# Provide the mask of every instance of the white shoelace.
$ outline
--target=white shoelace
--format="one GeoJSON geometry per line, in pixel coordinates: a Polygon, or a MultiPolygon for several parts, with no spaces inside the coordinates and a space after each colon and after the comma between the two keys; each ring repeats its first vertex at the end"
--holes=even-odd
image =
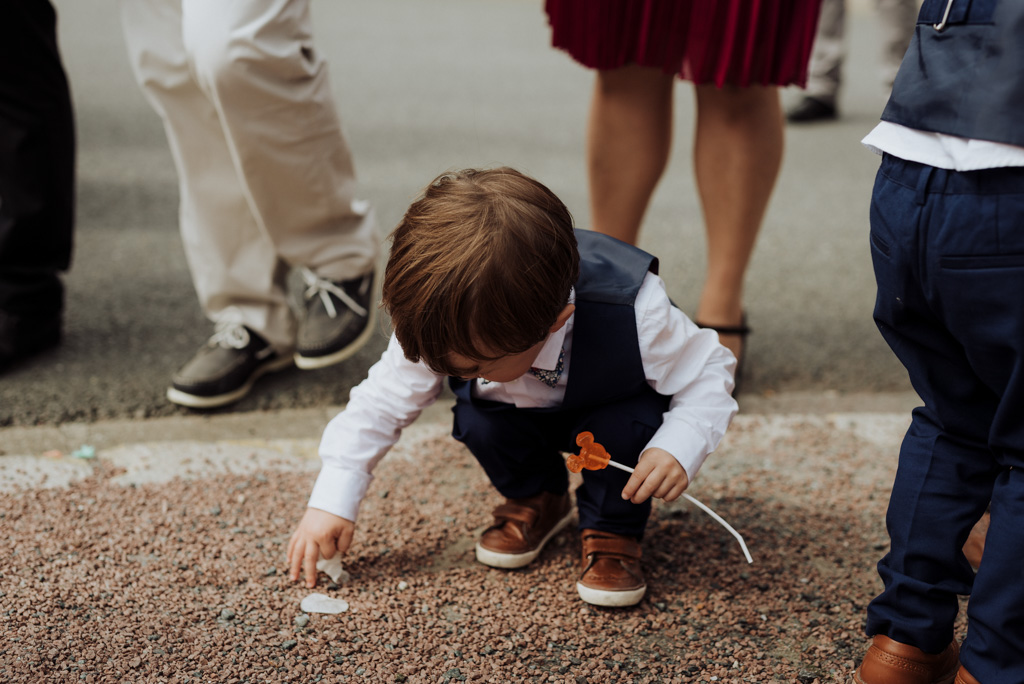
{"type": "Polygon", "coordinates": [[[304,296],[306,300],[319,296],[330,318],[337,318],[337,311],[330,296],[332,294],[340,300],[351,310],[359,316],[367,316],[367,310],[361,306],[340,287],[331,281],[321,278],[307,268],[301,268],[301,275],[307,287],[304,296]]]}
{"type": "Polygon", "coordinates": [[[215,325],[215,333],[208,341],[208,345],[212,347],[218,346],[225,348],[244,349],[250,342],[250,335],[247,328],[241,323],[235,320],[220,320],[215,325]]]}

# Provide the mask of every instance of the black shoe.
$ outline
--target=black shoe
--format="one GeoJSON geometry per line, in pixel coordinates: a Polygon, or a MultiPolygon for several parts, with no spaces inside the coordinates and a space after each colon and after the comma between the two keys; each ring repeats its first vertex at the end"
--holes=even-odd
{"type": "Polygon", "coordinates": [[[787,112],[787,120],[794,123],[801,123],[830,120],[836,119],[838,115],[836,107],[834,103],[829,103],[819,99],[810,96],[804,98],[787,112]]]}
{"type": "Polygon", "coordinates": [[[56,346],[61,341],[62,317],[64,306],[64,291],[62,283],[56,272],[48,272],[7,267],[0,269],[0,372],[18,362],[56,346]]]}
{"type": "Polygon", "coordinates": [[[58,345],[61,339],[61,313],[15,316],[0,310],[0,373],[18,362],[58,345]]]}
{"type": "Polygon", "coordinates": [[[334,282],[320,278],[308,269],[303,269],[302,276],[307,286],[305,294],[306,312],[300,324],[295,362],[298,367],[304,369],[316,369],[338,363],[354,355],[372,336],[376,319],[376,307],[372,306],[374,272],[350,280],[334,282]]]}
{"type": "Polygon", "coordinates": [[[290,354],[283,355],[278,353],[261,337],[241,324],[218,324],[216,333],[172,379],[172,385],[167,392],[167,398],[174,403],[193,408],[213,408],[229,404],[240,399],[250,391],[256,379],[268,372],[282,369],[292,364],[293,360],[290,354]]]}

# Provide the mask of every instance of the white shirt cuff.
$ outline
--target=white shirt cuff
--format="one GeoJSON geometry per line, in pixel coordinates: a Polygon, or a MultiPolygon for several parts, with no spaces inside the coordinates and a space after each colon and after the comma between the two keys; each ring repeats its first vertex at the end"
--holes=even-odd
{"type": "Polygon", "coordinates": [[[324,464],[316,480],[309,500],[308,507],[319,509],[354,522],[356,521],[360,502],[364,497],[373,479],[371,474],[352,469],[338,468],[324,464]]]}

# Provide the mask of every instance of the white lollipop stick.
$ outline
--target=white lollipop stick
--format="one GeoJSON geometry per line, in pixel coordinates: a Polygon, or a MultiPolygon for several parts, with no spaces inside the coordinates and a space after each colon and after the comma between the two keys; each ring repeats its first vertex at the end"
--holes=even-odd
{"type": "Polygon", "coordinates": [[[732,534],[736,538],[740,545],[748,564],[752,564],[753,560],[750,554],[742,536],[727,522],[707,506],[690,495],[684,493],[683,496],[704,511],[732,534]]]}
{"type": "MultiPolygon", "coordinates": [[[[731,533],[737,540],[748,563],[752,565],[753,561],[743,538],[731,525],[709,507],[690,495],[683,492],[683,497],[690,501],[706,513],[731,533]]],[[[634,469],[611,460],[609,460],[608,465],[619,469],[629,473],[633,473],[634,469]]]]}

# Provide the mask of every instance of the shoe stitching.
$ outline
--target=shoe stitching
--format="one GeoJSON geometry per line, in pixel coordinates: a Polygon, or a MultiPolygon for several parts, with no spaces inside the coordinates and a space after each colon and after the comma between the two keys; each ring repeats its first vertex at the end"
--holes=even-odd
{"type": "MultiPolygon", "coordinates": [[[[908,659],[904,657],[888,653],[880,649],[876,649],[876,658],[883,664],[898,669],[917,674],[925,674],[929,675],[934,674],[932,666],[908,659]]],[[[941,664],[936,661],[935,665],[941,664]]]]}

